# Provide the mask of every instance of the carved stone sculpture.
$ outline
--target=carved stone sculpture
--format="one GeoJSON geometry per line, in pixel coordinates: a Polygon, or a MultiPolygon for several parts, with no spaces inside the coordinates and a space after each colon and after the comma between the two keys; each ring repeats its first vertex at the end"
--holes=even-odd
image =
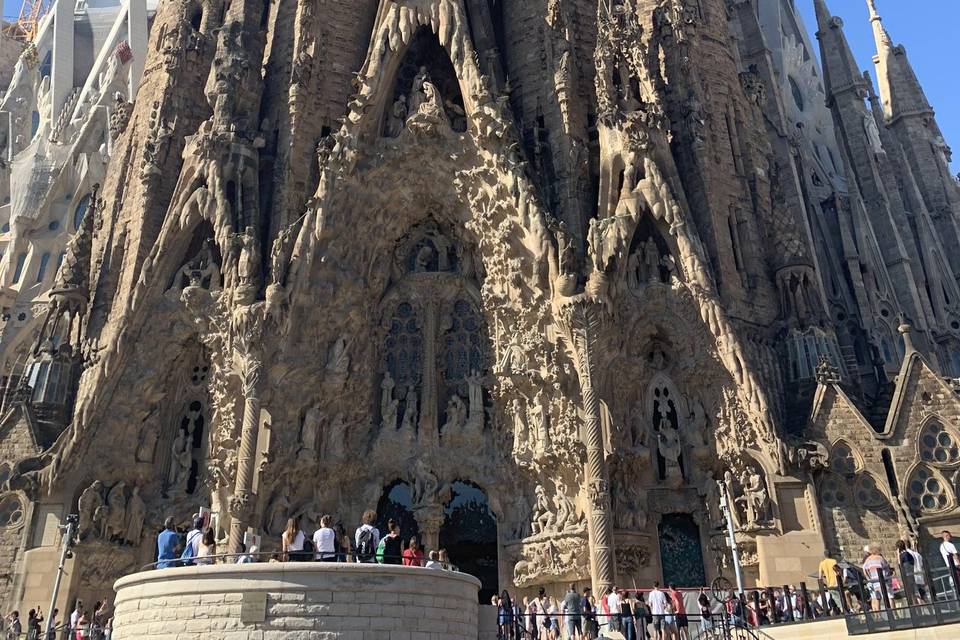
{"type": "Polygon", "coordinates": [[[88,488],[83,491],[78,501],[79,520],[78,529],[79,538],[82,540],[86,538],[95,531],[95,527],[99,524],[97,520],[98,515],[102,518],[102,509],[104,502],[102,493],[103,487],[102,483],[98,480],[92,483],[88,488]]]}

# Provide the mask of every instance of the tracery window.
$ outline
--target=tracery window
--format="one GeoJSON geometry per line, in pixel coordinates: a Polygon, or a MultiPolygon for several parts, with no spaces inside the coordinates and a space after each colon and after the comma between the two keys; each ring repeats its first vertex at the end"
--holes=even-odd
{"type": "Polygon", "coordinates": [[[881,491],[872,475],[868,473],[861,473],[857,475],[854,485],[854,495],[857,503],[861,506],[868,508],[882,507],[887,505],[888,501],[884,493],[881,491]]]}
{"type": "Polygon", "coordinates": [[[920,439],[920,456],[923,461],[939,465],[950,465],[960,462],[960,443],[952,432],[941,422],[937,420],[933,420],[926,425],[921,432],[920,439]]]}
{"type": "Polygon", "coordinates": [[[944,482],[926,466],[919,466],[912,475],[907,487],[909,504],[914,511],[936,512],[945,509],[949,503],[949,499],[944,482]]]}
{"type": "Polygon", "coordinates": [[[24,510],[23,503],[17,495],[13,494],[8,494],[0,500],[0,528],[19,526],[23,522],[24,516],[24,510]]]}
{"type": "Polygon", "coordinates": [[[395,382],[398,387],[404,388],[410,385],[419,386],[422,367],[422,357],[423,341],[416,311],[412,304],[405,302],[398,305],[391,322],[386,342],[387,360],[387,367],[395,382]]]}
{"type": "Polygon", "coordinates": [[[824,506],[828,508],[843,508],[851,505],[852,501],[849,492],[849,484],[848,480],[835,473],[826,473],[820,483],[820,499],[824,506]]]}
{"type": "Polygon", "coordinates": [[[444,377],[448,385],[460,387],[465,384],[468,377],[482,369],[481,333],[481,320],[473,304],[463,299],[458,299],[454,304],[450,320],[450,326],[444,337],[444,377]]]}
{"type": "Polygon", "coordinates": [[[841,475],[850,477],[856,473],[857,467],[857,463],[851,448],[848,444],[841,442],[834,446],[832,455],[830,457],[830,465],[832,470],[841,475]]]}

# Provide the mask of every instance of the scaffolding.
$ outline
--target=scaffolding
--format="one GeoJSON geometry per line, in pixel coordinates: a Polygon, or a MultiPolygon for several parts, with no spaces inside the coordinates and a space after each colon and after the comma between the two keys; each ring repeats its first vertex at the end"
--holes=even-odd
{"type": "Polygon", "coordinates": [[[51,8],[52,0],[23,0],[17,20],[4,24],[2,31],[4,35],[24,43],[31,43],[35,39],[41,21],[51,8]]]}

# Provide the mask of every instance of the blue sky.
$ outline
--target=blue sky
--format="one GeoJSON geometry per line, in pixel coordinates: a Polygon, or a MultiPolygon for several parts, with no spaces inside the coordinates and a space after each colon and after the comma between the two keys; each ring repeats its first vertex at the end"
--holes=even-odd
{"type": "MultiPolygon", "coordinates": [[[[960,171],[960,89],[956,80],[958,74],[954,66],[955,56],[952,45],[960,30],[960,0],[876,0],[890,34],[896,42],[903,44],[933,106],[947,142],[954,147],[954,171],[960,171]]],[[[830,10],[844,20],[846,33],[854,53],[863,69],[873,69],[872,58],[875,48],[865,0],[826,0],[830,10]]],[[[794,0],[801,10],[811,36],[815,39],[816,25],[812,0],[794,0]]],[[[21,2],[17,0],[4,0],[3,16],[17,16],[21,2]]]]}
{"type": "MultiPolygon", "coordinates": [[[[914,68],[937,115],[937,119],[946,140],[953,148],[953,171],[960,171],[960,90],[958,86],[953,45],[960,29],[960,0],[876,0],[879,12],[894,42],[904,45],[909,59],[914,68]]],[[[825,0],[832,14],[842,18],[849,43],[862,69],[874,71],[872,58],[876,51],[866,0],[825,0]]],[[[818,55],[818,43],[815,38],[816,28],[813,0],[794,0],[800,9],[818,55]]]]}

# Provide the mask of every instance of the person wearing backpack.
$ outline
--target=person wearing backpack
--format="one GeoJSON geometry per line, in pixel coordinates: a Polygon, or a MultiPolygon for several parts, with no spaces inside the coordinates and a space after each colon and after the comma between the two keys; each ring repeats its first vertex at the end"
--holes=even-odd
{"type": "Polygon", "coordinates": [[[204,518],[198,516],[194,518],[193,524],[193,528],[187,535],[185,545],[181,555],[181,564],[184,566],[190,566],[194,564],[194,559],[198,554],[200,545],[203,535],[204,518]]]}
{"type": "Polygon", "coordinates": [[[363,513],[361,526],[357,528],[355,533],[356,553],[355,552],[356,561],[362,563],[374,563],[376,551],[380,543],[380,532],[373,524],[376,520],[377,514],[372,510],[368,510],[363,513]]]}
{"type": "Polygon", "coordinates": [[[402,564],[403,542],[400,535],[400,526],[391,518],[388,522],[388,534],[381,541],[380,545],[378,546],[377,559],[379,563],[398,565],[402,564]],[[382,546],[382,553],[380,549],[382,546]]]}

